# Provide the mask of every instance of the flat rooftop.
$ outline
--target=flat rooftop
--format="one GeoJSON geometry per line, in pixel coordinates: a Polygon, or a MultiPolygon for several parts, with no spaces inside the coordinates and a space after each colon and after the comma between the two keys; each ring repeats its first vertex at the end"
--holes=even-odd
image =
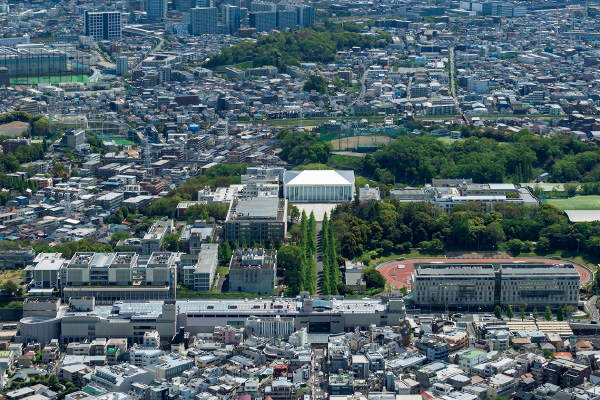
{"type": "Polygon", "coordinates": [[[422,276],[437,276],[442,275],[447,276],[458,275],[456,276],[477,275],[487,275],[494,276],[494,268],[492,264],[421,264],[417,266],[416,271],[417,275],[422,276]]]}
{"type": "Polygon", "coordinates": [[[500,269],[502,275],[538,275],[542,276],[549,275],[571,275],[579,279],[579,274],[576,268],[571,264],[501,264],[500,269]]]}
{"type": "Polygon", "coordinates": [[[286,212],[285,207],[285,199],[281,199],[272,197],[254,197],[256,198],[242,199],[234,199],[231,204],[227,220],[243,220],[262,219],[284,221],[286,212]]]}

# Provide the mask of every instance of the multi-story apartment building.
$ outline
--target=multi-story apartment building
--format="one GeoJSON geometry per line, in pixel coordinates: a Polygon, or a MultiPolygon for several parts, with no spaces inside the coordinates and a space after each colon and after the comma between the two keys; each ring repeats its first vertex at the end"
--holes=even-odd
{"type": "Polygon", "coordinates": [[[195,7],[190,10],[190,18],[191,34],[197,36],[207,34],[217,34],[218,16],[218,11],[216,7],[195,7]]]}
{"type": "Polygon", "coordinates": [[[557,358],[548,362],[548,363],[543,369],[543,382],[560,386],[562,388],[574,388],[584,383],[584,381],[590,377],[591,369],[589,365],[574,362],[574,361],[561,358],[557,358]]]}
{"type": "Polygon", "coordinates": [[[277,29],[277,11],[260,11],[258,12],[251,12],[249,15],[249,19],[250,27],[255,28],[259,32],[268,31],[272,30],[277,29]]]}
{"type": "Polygon", "coordinates": [[[236,6],[227,4],[222,6],[222,19],[225,26],[229,34],[236,34],[240,27],[241,15],[240,8],[236,6]]]}
{"type": "Polygon", "coordinates": [[[427,362],[440,361],[448,361],[450,345],[442,338],[437,336],[426,336],[416,342],[416,346],[427,358],[427,362]]]}
{"type": "Polygon", "coordinates": [[[94,41],[111,40],[119,40],[122,36],[122,27],[121,12],[94,12],[84,11],[84,35],[93,37],[94,41]]]}
{"type": "Polygon", "coordinates": [[[111,192],[97,198],[95,204],[105,210],[112,210],[118,208],[124,200],[124,194],[119,192],[111,192]]]}
{"type": "Polygon", "coordinates": [[[146,3],[146,8],[147,16],[148,20],[153,21],[161,20],[167,18],[167,12],[168,0],[147,0],[146,3]]]}

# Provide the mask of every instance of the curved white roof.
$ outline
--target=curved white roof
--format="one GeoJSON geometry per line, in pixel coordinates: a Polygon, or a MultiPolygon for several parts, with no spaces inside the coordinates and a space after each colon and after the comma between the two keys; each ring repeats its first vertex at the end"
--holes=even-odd
{"type": "Polygon", "coordinates": [[[311,185],[326,185],[330,186],[337,185],[353,185],[355,180],[354,175],[354,171],[317,170],[306,170],[304,171],[285,171],[284,181],[286,185],[300,185],[304,186],[311,185]]]}

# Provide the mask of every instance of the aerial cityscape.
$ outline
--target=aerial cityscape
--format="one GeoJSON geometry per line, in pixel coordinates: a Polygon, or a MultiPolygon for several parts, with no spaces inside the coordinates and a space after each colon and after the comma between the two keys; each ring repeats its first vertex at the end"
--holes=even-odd
{"type": "Polygon", "coordinates": [[[84,0],[0,2],[0,400],[600,400],[600,1],[446,0],[84,0]]]}

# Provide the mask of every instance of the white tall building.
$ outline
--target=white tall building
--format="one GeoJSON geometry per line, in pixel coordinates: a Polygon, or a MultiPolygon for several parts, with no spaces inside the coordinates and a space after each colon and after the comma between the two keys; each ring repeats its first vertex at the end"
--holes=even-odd
{"type": "Polygon", "coordinates": [[[120,12],[92,12],[84,11],[84,35],[93,37],[95,41],[108,40],[118,40],[122,38],[122,21],[120,12]]]}

